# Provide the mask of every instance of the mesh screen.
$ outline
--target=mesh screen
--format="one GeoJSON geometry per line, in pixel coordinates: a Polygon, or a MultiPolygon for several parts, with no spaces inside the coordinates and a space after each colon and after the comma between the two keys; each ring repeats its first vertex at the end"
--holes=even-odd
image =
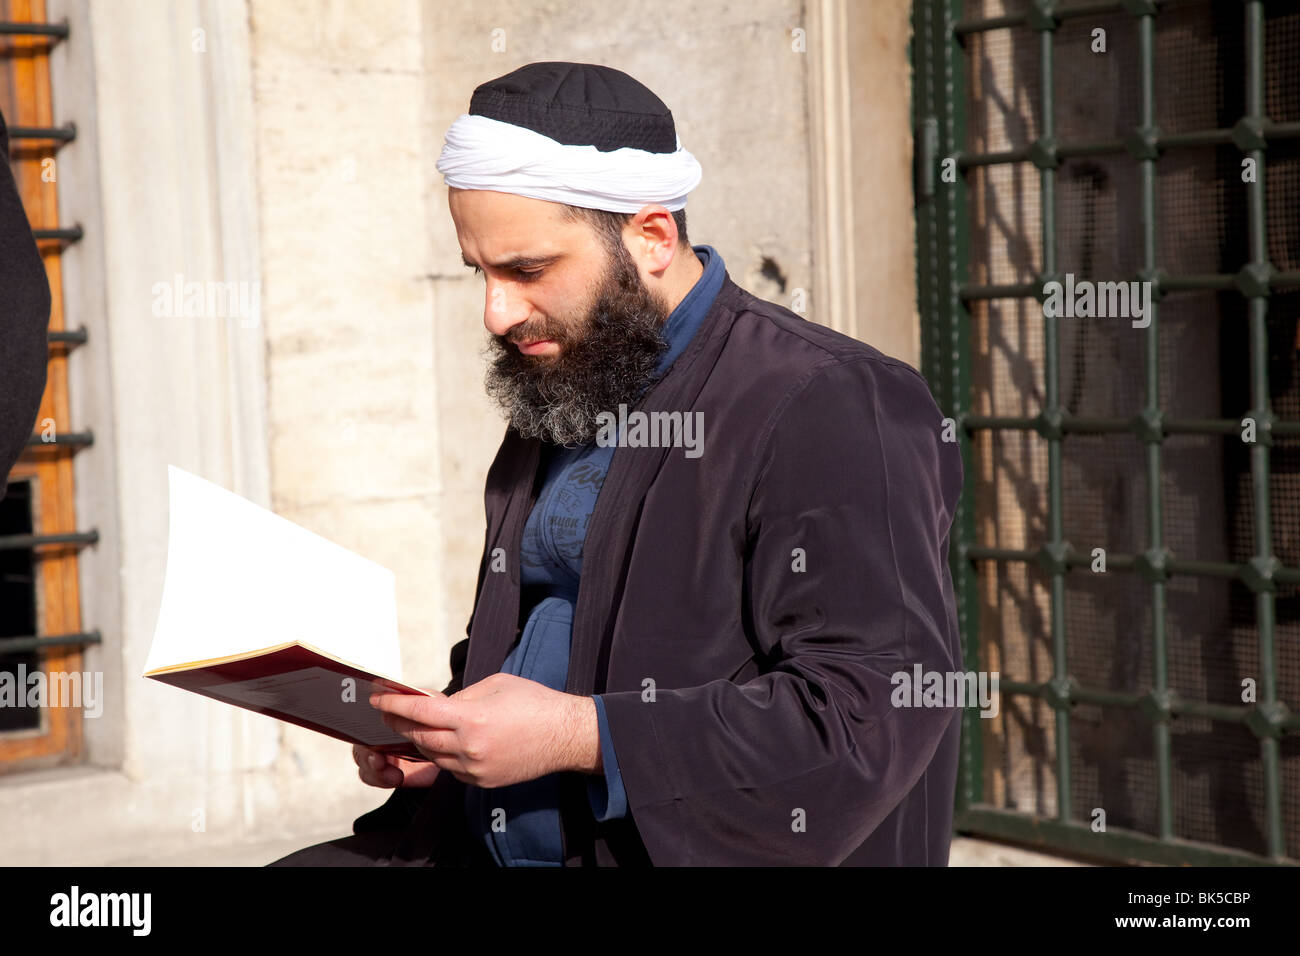
{"type": "MultiPolygon", "coordinates": [[[[1234,291],[1170,293],[1160,304],[1157,351],[1159,403],[1167,419],[1241,419],[1252,406],[1248,300],[1234,291]]],[[[1234,434],[1178,434],[1159,446],[1162,543],[1179,559],[1244,563],[1256,554],[1250,447],[1234,434]]],[[[1175,836],[1263,854],[1268,850],[1261,743],[1245,725],[1183,714],[1170,724],[1175,836]]],[[[1234,146],[1167,149],[1156,163],[1156,265],[1167,276],[1234,274],[1251,259],[1241,151],[1234,146]]],[[[1245,33],[1241,3],[1176,4],[1155,16],[1155,121],[1164,134],[1232,128],[1245,110],[1245,33]]],[[[1222,577],[1177,575],[1166,582],[1164,611],[1170,686],[1186,699],[1240,706],[1243,678],[1262,679],[1257,598],[1242,582],[1222,577]]],[[[1123,140],[1140,121],[1137,19],[1123,13],[1063,20],[1054,37],[1055,128],[1062,144],[1123,140]],[[1092,51],[1092,30],[1106,30],[1106,53],[1092,51]]],[[[1056,177],[1056,271],[1099,281],[1133,279],[1143,263],[1140,166],[1124,152],[1063,160],[1056,177]]],[[[1065,629],[1069,672],[1084,687],[1145,694],[1154,683],[1153,588],[1135,571],[1074,569],[1066,576],[1065,629]]],[[[1062,445],[1063,536],[1081,553],[1138,554],[1151,544],[1147,446],[1132,434],[1068,434],[1062,445]]],[[[1079,704],[1071,709],[1071,809],[1078,820],[1103,807],[1108,825],[1158,834],[1154,725],[1135,709],[1079,704]]],[[[1039,34],[1020,26],[966,37],[966,150],[992,152],[1027,147],[1041,132],[1039,34]]],[[[1049,538],[1047,442],[1034,432],[976,431],[972,446],[977,545],[1035,549],[1049,538]]],[[[1059,402],[1074,416],[1130,419],[1146,404],[1149,335],[1123,318],[1059,318],[1059,402]]],[[[1040,177],[1031,163],[969,169],[969,284],[1033,282],[1043,264],[1040,177]]],[[[972,406],[977,414],[1033,416],[1046,398],[1042,308],[1033,300],[970,302],[972,406]]],[[[980,560],[976,565],[982,660],[1006,680],[1043,681],[1052,677],[1050,576],[1035,564],[980,560]]],[[[985,798],[995,806],[1043,815],[1057,812],[1054,711],[1041,701],[1004,694],[1001,715],[985,725],[985,798]]],[[[1300,271],[1300,143],[1270,142],[1263,174],[1268,256],[1277,270],[1300,271]]],[[[1267,370],[1270,402],[1278,419],[1300,422],[1300,290],[1279,289],[1269,296],[1267,370]]],[[[1266,15],[1265,110],[1275,123],[1300,119],[1300,4],[1269,4],[1266,15]]],[[[1268,489],[1273,553],[1286,567],[1300,567],[1300,437],[1273,436],[1268,489]]],[[[1300,586],[1282,583],[1274,595],[1278,695],[1293,711],[1300,708],[1300,586]]],[[[1300,857],[1300,740],[1292,732],[1281,739],[1283,814],[1289,856],[1300,857]]],[[[967,19],[1026,12],[1028,2],[966,0],[967,19]]]]}

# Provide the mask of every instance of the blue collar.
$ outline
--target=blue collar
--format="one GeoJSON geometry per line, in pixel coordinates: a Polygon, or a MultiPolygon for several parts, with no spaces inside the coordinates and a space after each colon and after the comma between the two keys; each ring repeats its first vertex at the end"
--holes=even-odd
{"type": "Polygon", "coordinates": [[[663,334],[669,344],[669,348],[660,358],[656,374],[661,377],[688,345],[702,323],[722,286],[726,272],[722,258],[712,246],[702,244],[691,247],[704,266],[703,274],[671,313],[663,326],[663,334]]]}

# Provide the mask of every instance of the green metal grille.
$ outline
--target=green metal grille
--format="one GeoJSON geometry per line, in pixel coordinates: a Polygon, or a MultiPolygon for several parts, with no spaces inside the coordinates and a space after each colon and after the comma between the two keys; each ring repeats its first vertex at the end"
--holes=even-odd
{"type": "MultiPolygon", "coordinates": [[[[1014,800],[997,799],[993,749],[1006,751],[974,710],[965,713],[955,828],[1106,859],[1195,864],[1296,863],[1300,856],[1300,717],[1297,707],[1300,559],[1275,554],[1275,532],[1300,541],[1300,485],[1281,485],[1276,459],[1300,473],[1300,360],[1293,345],[1300,290],[1300,105],[1300,11],[1295,4],[1244,2],[915,0],[913,41],[918,291],[922,325],[922,367],[941,406],[958,424],[967,480],[953,532],[951,558],[967,669],[998,669],[998,628],[980,599],[1007,573],[1042,583],[1047,610],[1024,638],[1051,662],[1042,672],[1001,664],[1001,699],[1043,712],[1049,739],[1038,743],[1048,779],[1014,800]],[[1043,492],[1036,547],[991,547],[979,529],[998,519],[998,505],[980,492],[990,458],[1005,440],[1045,446],[1045,468],[1023,484],[1043,492]],[[1148,326],[1094,331],[1043,311],[1044,287],[1069,271],[1091,281],[1149,281],[1153,294],[1148,326]],[[1107,466],[1136,489],[1132,533],[1076,542],[1066,532],[1072,474],[1103,475],[1107,466]],[[1201,88],[1171,80],[1170,55],[1157,63],[1162,19],[1240,86],[1241,111],[1226,121],[1193,129],[1201,88]],[[972,350],[997,351],[992,309],[1017,330],[1022,348],[1001,346],[1025,375],[1002,388],[1030,410],[1015,415],[981,411],[991,385],[972,350]],[[1132,405],[1112,414],[1089,413],[1074,387],[1106,347],[1139,355],[1128,376],[1114,372],[1116,405],[1133,385],[1132,405]],[[1186,496],[1213,448],[1223,448],[1223,483],[1233,480],[1233,455],[1240,455],[1244,497],[1210,527],[1188,500],[1214,501],[1211,483],[1186,496]],[[1212,340],[1215,319],[1223,396],[1219,411],[1179,396],[1195,394],[1171,358],[1190,366],[1212,340]],[[1129,776],[1124,786],[1091,783],[1090,795],[1125,793],[1144,810],[1104,805],[1108,824],[1100,831],[1073,775],[1088,764],[1129,776]],[[1185,608],[1213,593],[1247,598],[1198,640],[1199,662],[1187,649],[1185,608]],[[1010,91],[1031,108],[1009,107],[995,125],[981,115],[971,137],[969,102],[1010,91]],[[1121,95],[1092,110],[1079,88],[1101,73],[1119,70],[1121,95]],[[1095,60],[1077,53],[1103,27],[1112,47],[1095,60]],[[1233,700],[1238,675],[1258,680],[1255,702],[1233,700]],[[1194,225],[1200,214],[1227,237],[1215,250],[1194,225]],[[1125,633],[1097,639],[1108,601],[1125,633]],[[1148,757],[1107,761],[1136,736],[1148,757]],[[1120,198],[1107,221],[1094,196],[1100,187],[1120,198]],[[1245,521],[1245,554],[1234,554],[1232,517],[1245,521]],[[1230,542],[1188,554],[1170,541],[1230,542]],[[1106,574],[1093,576],[1095,546],[1106,548],[1106,574]],[[1239,163],[1253,160],[1255,183],[1240,182],[1239,163]],[[1251,664],[1239,674],[1219,665],[1242,656],[1251,664]],[[1247,416],[1257,424],[1254,443],[1240,439],[1247,416]],[[1086,716],[1093,731],[1081,745],[1074,732],[1086,716]],[[1232,262],[1233,271],[1197,269],[1206,262],[1232,262]],[[1270,171],[1276,208],[1265,208],[1270,171]],[[943,176],[944,160],[958,172],[952,182],[943,176]],[[972,258],[992,264],[972,276],[972,258]],[[1063,49],[1074,72],[1062,77],[1063,49]],[[972,137],[997,148],[971,149],[972,137]]],[[[1218,116],[1232,108],[1233,96],[1218,88],[1218,116]]]]}

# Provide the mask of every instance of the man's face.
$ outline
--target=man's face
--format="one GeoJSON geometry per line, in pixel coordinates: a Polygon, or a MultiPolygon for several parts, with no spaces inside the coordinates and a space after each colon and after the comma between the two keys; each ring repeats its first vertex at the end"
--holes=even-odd
{"type": "Polygon", "coordinates": [[[596,415],[603,410],[616,413],[620,402],[632,406],[650,380],[667,345],[660,332],[670,309],[644,285],[634,260],[621,240],[611,250],[587,221],[565,222],[560,205],[499,192],[451,189],[450,208],[466,264],[481,270],[486,278],[484,323],[491,335],[492,361],[485,380],[488,392],[508,414],[511,424],[524,436],[561,444],[584,444],[594,439],[597,429],[596,415]]]}

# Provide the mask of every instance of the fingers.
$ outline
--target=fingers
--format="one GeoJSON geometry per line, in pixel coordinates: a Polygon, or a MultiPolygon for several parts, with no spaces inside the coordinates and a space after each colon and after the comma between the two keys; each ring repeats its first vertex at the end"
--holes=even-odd
{"type": "MultiPolygon", "coordinates": [[[[357,765],[359,778],[368,785],[380,788],[391,789],[398,787],[424,787],[431,786],[442,768],[437,763],[406,759],[398,756],[381,753],[361,745],[353,745],[352,752],[354,761],[357,765]]],[[[451,755],[431,754],[442,760],[447,760],[451,755]]]]}
{"type": "Polygon", "coordinates": [[[404,775],[402,786],[407,787],[422,787],[431,786],[441,769],[437,764],[429,762],[411,761],[398,758],[399,768],[404,775]]]}
{"type": "Polygon", "coordinates": [[[461,748],[456,732],[438,729],[401,717],[386,712],[382,717],[383,722],[391,729],[414,743],[427,758],[434,754],[459,752],[461,748]]]}
{"type": "Polygon", "coordinates": [[[361,780],[368,785],[380,788],[392,789],[402,785],[404,778],[403,770],[394,763],[398,758],[391,758],[361,745],[353,745],[353,758],[359,769],[358,774],[361,780]]]}
{"type": "Polygon", "coordinates": [[[459,725],[456,709],[450,704],[451,698],[440,694],[436,697],[378,693],[370,696],[369,703],[388,716],[397,716],[430,727],[451,730],[457,729],[459,725]]]}

